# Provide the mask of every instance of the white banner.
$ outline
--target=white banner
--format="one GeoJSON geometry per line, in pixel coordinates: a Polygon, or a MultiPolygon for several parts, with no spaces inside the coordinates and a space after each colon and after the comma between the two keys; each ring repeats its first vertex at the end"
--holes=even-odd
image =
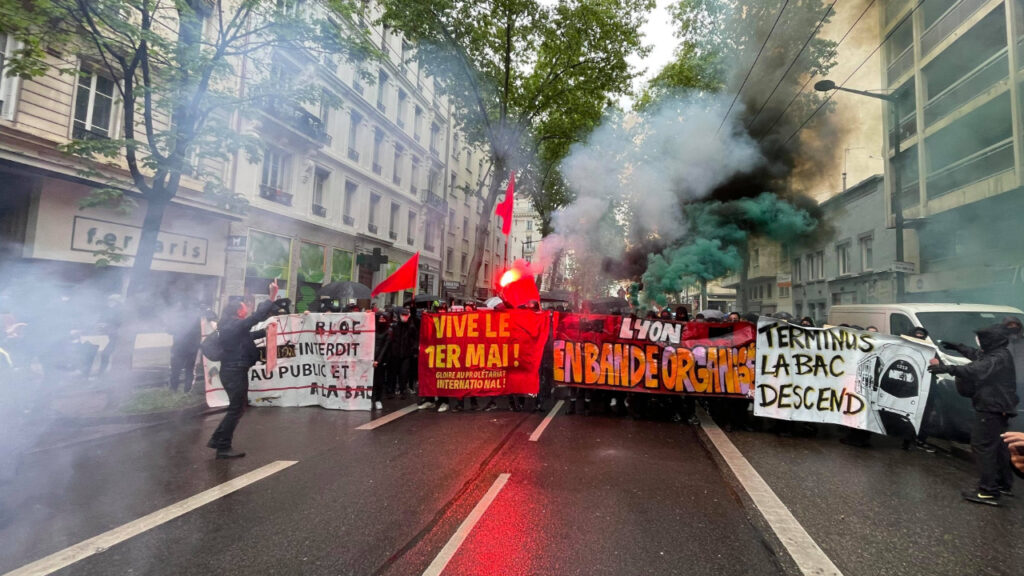
{"type": "MultiPolygon", "coordinates": [[[[371,410],[375,324],[371,312],[347,313],[305,314],[273,317],[253,328],[254,332],[264,330],[277,342],[268,359],[265,337],[255,341],[261,353],[261,360],[250,370],[248,402],[254,406],[304,406],[317,405],[325,408],[347,410],[371,410]]],[[[219,381],[217,364],[204,360],[207,377],[207,403],[211,406],[227,406],[227,397],[219,381]]]]}
{"type": "Polygon", "coordinates": [[[761,317],[758,324],[754,415],[786,420],[838,424],[882,434],[903,434],[911,425],[915,431],[919,430],[932,380],[927,370],[928,360],[935,355],[935,349],[902,338],[842,327],[808,328],[789,324],[781,320],[761,317]]]}

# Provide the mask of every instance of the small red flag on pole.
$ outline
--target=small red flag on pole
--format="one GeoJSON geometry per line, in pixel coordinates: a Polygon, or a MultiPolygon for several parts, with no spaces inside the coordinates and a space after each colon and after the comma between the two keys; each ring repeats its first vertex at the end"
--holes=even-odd
{"type": "Polygon", "coordinates": [[[387,278],[375,287],[371,293],[371,298],[375,297],[379,294],[383,293],[398,292],[415,288],[417,279],[419,252],[417,253],[387,278]]]}
{"type": "Polygon", "coordinates": [[[510,176],[505,198],[503,202],[498,205],[495,210],[495,214],[499,216],[503,219],[502,224],[502,233],[507,236],[510,234],[512,222],[515,182],[514,171],[510,176]]]}

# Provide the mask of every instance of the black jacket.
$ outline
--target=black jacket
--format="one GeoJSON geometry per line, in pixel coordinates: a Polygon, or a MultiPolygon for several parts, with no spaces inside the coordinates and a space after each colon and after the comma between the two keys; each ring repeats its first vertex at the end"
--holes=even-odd
{"type": "Polygon", "coordinates": [[[275,304],[268,300],[261,303],[253,314],[243,319],[233,318],[223,318],[218,328],[224,352],[221,362],[222,367],[241,367],[248,368],[254,365],[259,359],[260,355],[254,341],[264,336],[264,334],[251,332],[252,327],[270,317],[275,304]]]}
{"type": "Polygon", "coordinates": [[[384,345],[386,348],[383,354],[383,358],[390,359],[410,358],[418,355],[419,333],[418,326],[411,317],[408,322],[404,322],[397,320],[391,323],[390,329],[384,345]]]}
{"type": "Polygon", "coordinates": [[[956,377],[958,393],[971,398],[975,410],[981,412],[1016,414],[1018,400],[1015,383],[1015,372],[1012,358],[1007,346],[1007,336],[997,326],[977,331],[981,348],[981,352],[974,361],[967,365],[946,367],[946,372],[956,377]]]}

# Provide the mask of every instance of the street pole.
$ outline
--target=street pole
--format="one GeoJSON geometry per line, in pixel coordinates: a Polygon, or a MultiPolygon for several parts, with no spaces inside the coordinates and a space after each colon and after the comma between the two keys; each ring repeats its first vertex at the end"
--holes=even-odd
{"type": "MultiPolygon", "coordinates": [[[[895,129],[894,152],[890,165],[890,169],[893,174],[892,180],[893,186],[892,207],[894,214],[894,218],[896,238],[896,259],[901,265],[904,260],[904,237],[903,233],[904,223],[902,209],[901,168],[899,163],[901,150],[901,119],[899,101],[898,97],[893,95],[886,100],[891,103],[893,112],[895,116],[895,129]]],[[[905,280],[904,273],[901,269],[894,271],[896,283],[896,296],[894,300],[898,303],[903,302],[905,294],[905,280]]]]}

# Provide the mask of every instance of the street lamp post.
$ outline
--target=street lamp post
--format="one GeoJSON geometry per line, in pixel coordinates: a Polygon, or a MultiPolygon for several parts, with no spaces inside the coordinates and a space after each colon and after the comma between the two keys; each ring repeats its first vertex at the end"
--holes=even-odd
{"type": "MultiPolygon", "coordinates": [[[[892,197],[892,207],[894,214],[896,237],[896,259],[901,265],[904,260],[904,240],[903,236],[904,222],[901,197],[901,177],[899,164],[901,136],[900,132],[901,120],[898,97],[892,94],[883,94],[841,87],[830,80],[822,80],[814,84],[814,90],[824,92],[834,90],[843,91],[886,101],[890,104],[895,118],[895,137],[893,145],[894,151],[890,166],[893,186],[892,197]]],[[[893,271],[896,277],[896,302],[903,302],[905,293],[905,284],[904,273],[901,269],[893,271]]]]}

